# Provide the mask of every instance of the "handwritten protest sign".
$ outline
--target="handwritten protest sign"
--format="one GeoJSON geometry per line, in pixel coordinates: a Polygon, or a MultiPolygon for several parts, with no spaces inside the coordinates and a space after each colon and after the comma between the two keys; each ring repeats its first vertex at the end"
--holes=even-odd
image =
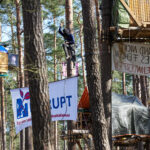
{"type": "Polygon", "coordinates": [[[116,70],[121,72],[125,72],[131,74],[141,75],[148,76],[150,75],[150,46],[149,44],[133,43],[114,43],[112,47],[112,70],[116,70]]]}

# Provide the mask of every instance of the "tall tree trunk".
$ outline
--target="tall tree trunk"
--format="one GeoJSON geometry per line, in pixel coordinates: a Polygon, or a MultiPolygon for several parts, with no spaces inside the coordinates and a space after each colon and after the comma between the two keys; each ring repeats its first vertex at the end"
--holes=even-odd
{"type": "Polygon", "coordinates": [[[96,14],[97,25],[98,37],[98,42],[99,50],[101,50],[101,30],[100,17],[99,4],[98,0],[95,0],[96,14]]]}
{"type": "MultiPolygon", "coordinates": [[[[25,128],[25,150],[33,150],[33,138],[32,127],[29,127],[25,128]]],[[[25,81],[24,79],[25,85],[25,87],[29,87],[28,76],[27,67],[26,63],[27,64],[26,58],[27,54],[26,56],[26,50],[25,49],[26,49],[24,45],[24,74],[25,78],[24,77],[25,81]]]]}
{"type": "Polygon", "coordinates": [[[1,113],[2,127],[2,142],[3,148],[1,149],[6,150],[6,131],[5,133],[6,129],[6,127],[5,120],[6,122],[5,117],[5,105],[4,90],[4,78],[1,77],[0,80],[0,84],[1,98],[1,113]]]}
{"type": "Polygon", "coordinates": [[[14,150],[14,122],[12,121],[10,126],[9,139],[9,150],[14,150]]]}
{"type": "Polygon", "coordinates": [[[148,95],[147,90],[146,77],[147,76],[140,76],[140,80],[141,90],[141,100],[144,105],[147,106],[147,97],[148,95]]]}
{"type": "Polygon", "coordinates": [[[123,93],[125,95],[127,95],[126,86],[126,84],[125,73],[122,73],[122,81],[123,93]]]}
{"type": "Polygon", "coordinates": [[[92,127],[95,150],[110,150],[109,140],[107,130],[107,125],[105,117],[103,101],[102,96],[101,87],[100,68],[99,55],[99,51],[97,46],[96,31],[95,16],[94,1],[92,0],[81,0],[82,6],[83,21],[84,41],[85,55],[86,61],[87,79],[90,101],[90,107],[92,114],[92,127]]]}
{"type": "Polygon", "coordinates": [[[71,33],[73,33],[73,13],[72,0],[65,0],[65,12],[66,24],[66,28],[70,30],[71,33]]]}
{"type": "Polygon", "coordinates": [[[50,129],[50,105],[49,100],[48,83],[47,74],[46,59],[44,47],[43,42],[42,23],[41,18],[41,7],[40,0],[22,0],[23,17],[24,27],[24,35],[25,43],[26,57],[28,73],[29,85],[30,97],[31,105],[32,123],[33,137],[33,141],[34,149],[37,150],[51,150],[52,148],[51,144],[50,129]]]}
{"type": "Polygon", "coordinates": [[[83,31],[83,25],[84,24],[80,23],[80,12],[78,15],[77,21],[80,27],[79,35],[80,39],[81,53],[82,65],[83,79],[84,88],[86,85],[86,80],[85,71],[85,67],[83,66],[85,66],[84,62],[83,49],[83,33],[82,35],[83,31]]]}
{"type": "Polygon", "coordinates": [[[150,105],[148,103],[150,102],[148,102],[150,98],[150,92],[149,88],[150,88],[149,78],[147,76],[145,80],[146,80],[146,85],[147,89],[146,87],[147,93],[147,105],[150,105]]]}
{"type": "MultiPolygon", "coordinates": [[[[65,0],[65,14],[66,24],[66,28],[70,30],[71,33],[73,33],[73,11],[72,4],[72,0],[65,0]]],[[[73,71],[72,73],[73,69],[73,61],[72,63],[71,59],[67,59],[67,77],[69,77],[73,76],[73,71]]],[[[68,150],[76,150],[76,145],[75,141],[68,141],[68,150]]],[[[68,122],[67,127],[68,125],[68,131],[70,131],[75,128],[75,122],[73,121],[68,121],[67,124],[68,122]]]]}
{"type": "Polygon", "coordinates": [[[133,95],[136,96],[136,86],[135,81],[136,83],[136,79],[135,75],[132,75],[132,79],[133,83],[132,81],[133,87],[133,95]]]}
{"type": "MultiPolygon", "coordinates": [[[[2,150],[7,150],[6,143],[6,126],[5,111],[5,96],[4,92],[5,94],[4,87],[4,78],[2,77],[0,77],[0,90],[1,104],[1,124],[0,125],[1,129],[2,133],[1,131],[2,140],[2,144],[1,147],[2,145],[2,150]]],[[[0,25],[0,43],[1,41],[1,33],[2,35],[1,28],[1,22],[0,25]]]]}
{"type": "Polygon", "coordinates": [[[17,54],[15,42],[15,39],[13,25],[13,14],[10,15],[11,29],[11,35],[12,45],[13,53],[16,54],[17,54]]]}
{"type": "MultiPolygon", "coordinates": [[[[0,107],[0,130],[1,128],[0,133],[0,146],[1,144],[0,149],[2,149],[2,145],[3,147],[2,142],[2,124],[1,111],[1,104],[0,107]]],[[[0,23],[0,43],[1,41],[2,32],[1,25],[1,21],[0,23]]]]}
{"type": "Polygon", "coordinates": [[[0,80],[0,85],[1,99],[1,114],[2,128],[2,150],[7,150],[6,143],[6,126],[5,111],[5,103],[4,88],[4,78],[1,77],[0,80]]]}
{"type": "Polygon", "coordinates": [[[102,38],[102,50],[100,51],[101,55],[101,70],[102,88],[103,100],[105,112],[105,114],[107,122],[107,126],[108,130],[109,138],[110,145],[112,145],[112,138],[111,121],[111,94],[112,82],[111,65],[111,50],[110,52],[111,46],[111,40],[110,35],[109,28],[111,24],[111,14],[112,0],[102,0],[102,38]]]}
{"type": "MultiPolygon", "coordinates": [[[[20,29],[21,24],[20,9],[20,0],[15,0],[16,6],[16,14],[17,22],[16,20],[17,34],[18,47],[19,57],[19,86],[20,88],[24,87],[24,80],[23,65],[23,56],[22,52],[21,37],[21,27],[20,29]]],[[[20,132],[20,150],[24,150],[25,148],[25,134],[24,130],[20,132]]]]}
{"type": "Polygon", "coordinates": [[[137,96],[140,100],[141,98],[141,93],[140,80],[138,76],[139,75],[133,75],[133,92],[134,96],[137,96]]]}
{"type": "MultiPolygon", "coordinates": [[[[57,79],[57,70],[56,57],[56,29],[54,29],[54,81],[58,80],[57,79]]],[[[57,121],[55,121],[54,124],[54,132],[55,142],[54,146],[55,150],[57,150],[58,141],[56,140],[58,139],[57,134],[58,130],[57,132],[57,121]]],[[[54,21],[54,27],[56,24],[55,19],[55,15],[53,19],[54,21]]]]}

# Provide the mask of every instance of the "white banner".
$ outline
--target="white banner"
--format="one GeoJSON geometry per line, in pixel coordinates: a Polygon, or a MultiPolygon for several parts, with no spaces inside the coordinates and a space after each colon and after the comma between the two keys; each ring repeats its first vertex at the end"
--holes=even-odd
{"type": "Polygon", "coordinates": [[[16,134],[20,132],[23,129],[32,125],[31,119],[31,115],[30,102],[29,89],[27,88],[22,88],[18,89],[15,89],[11,90],[12,103],[14,116],[14,120],[16,129],[16,134]]]}
{"type": "Polygon", "coordinates": [[[141,75],[148,76],[150,75],[150,45],[141,43],[114,43],[112,47],[112,70],[116,70],[121,72],[125,72],[131,74],[141,75]]]}
{"type": "MultiPolygon", "coordinates": [[[[49,90],[51,109],[51,115],[52,121],[61,120],[76,120],[77,118],[77,101],[78,99],[77,94],[78,86],[77,88],[77,83],[78,77],[71,77],[73,78],[65,79],[60,81],[49,83],[49,90]]],[[[31,117],[30,100],[29,92],[29,88],[21,88],[19,89],[15,89],[11,90],[12,102],[13,105],[14,119],[16,130],[16,134],[20,132],[23,129],[32,125],[31,117]]]]}
{"type": "Polygon", "coordinates": [[[76,120],[77,118],[77,77],[73,77],[75,78],[66,79],[59,81],[50,83],[49,86],[50,101],[51,107],[51,115],[52,121],[61,120],[76,120]]]}

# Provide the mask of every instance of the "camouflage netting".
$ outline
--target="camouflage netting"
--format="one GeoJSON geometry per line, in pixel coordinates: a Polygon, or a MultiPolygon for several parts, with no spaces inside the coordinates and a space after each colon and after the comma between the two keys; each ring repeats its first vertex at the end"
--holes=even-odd
{"type": "Polygon", "coordinates": [[[128,134],[147,135],[149,134],[150,136],[150,110],[142,104],[138,98],[134,96],[129,96],[121,95],[114,93],[112,93],[112,135],[114,136],[128,134]]]}

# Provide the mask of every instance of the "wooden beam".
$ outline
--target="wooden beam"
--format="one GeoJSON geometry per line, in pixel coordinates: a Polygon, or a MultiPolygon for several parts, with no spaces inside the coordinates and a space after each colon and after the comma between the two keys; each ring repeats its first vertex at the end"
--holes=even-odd
{"type": "Polygon", "coordinates": [[[142,26],[142,24],[136,17],[129,7],[125,2],[124,0],[120,0],[120,1],[125,8],[133,19],[138,26],[142,26]]]}
{"type": "Polygon", "coordinates": [[[89,134],[91,132],[88,130],[74,130],[76,129],[72,130],[72,133],[75,134],[89,134]]]}
{"type": "Polygon", "coordinates": [[[76,142],[79,148],[79,150],[83,150],[79,140],[76,140],[76,142]]]}

